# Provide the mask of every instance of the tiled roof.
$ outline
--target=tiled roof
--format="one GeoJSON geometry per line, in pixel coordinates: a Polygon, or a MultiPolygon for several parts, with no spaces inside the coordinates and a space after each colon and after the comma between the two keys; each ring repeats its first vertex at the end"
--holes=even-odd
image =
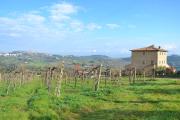
{"type": "Polygon", "coordinates": [[[135,49],[131,50],[132,52],[137,51],[158,51],[167,52],[167,50],[163,49],[160,47],[157,48],[153,45],[150,46],[142,48],[135,49]]]}

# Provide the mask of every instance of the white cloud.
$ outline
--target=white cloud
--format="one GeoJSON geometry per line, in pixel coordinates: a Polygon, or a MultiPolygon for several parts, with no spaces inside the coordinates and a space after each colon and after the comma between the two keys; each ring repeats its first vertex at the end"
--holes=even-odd
{"type": "Polygon", "coordinates": [[[77,21],[72,21],[70,24],[71,28],[77,32],[83,31],[84,28],[84,24],[82,22],[75,20],[77,21]]]}
{"type": "MultiPolygon", "coordinates": [[[[7,17],[0,16],[0,35],[4,37],[4,38],[8,38],[8,36],[11,40],[12,38],[17,39],[17,37],[19,41],[26,41],[30,40],[36,42],[40,41],[49,42],[49,40],[57,42],[58,41],[64,40],[64,41],[68,39],[71,40],[79,39],[74,37],[75,36],[82,36],[84,30],[85,31],[99,30],[103,27],[102,26],[96,23],[90,22],[92,21],[85,23],[85,22],[81,20],[76,18],[74,15],[78,15],[79,11],[79,7],[69,3],[59,3],[51,6],[45,7],[42,9],[35,10],[33,11],[29,11],[22,13],[17,13],[7,17]],[[82,33],[77,33],[77,32],[81,32],[82,33]]],[[[108,25],[112,27],[118,27],[115,25],[111,24],[108,25]]]]}
{"type": "Polygon", "coordinates": [[[161,46],[165,49],[170,50],[168,51],[176,50],[177,49],[177,45],[173,44],[164,44],[161,46]]]}
{"type": "Polygon", "coordinates": [[[59,4],[54,4],[54,5],[50,7],[50,15],[51,13],[50,17],[55,21],[63,21],[71,19],[71,15],[77,13],[78,11],[78,7],[74,5],[67,3],[57,3],[59,4]]]}
{"type": "Polygon", "coordinates": [[[88,30],[92,30],[101,29],[103,27],[95,23],[90,23],[86,26],[88,30]]]}
{"type": "Polygon", "coordinates": [[[25,23],[26,25],[27,23],[34,24],[40,24],[44,22],[45,21],[45,17],[42,16],[37,14],[30,13],[28,14],[28,13],[23,15],[19,18],[20,20],[20,21],[25,23]]]}
{"type": "Polygon", "coordinates": [[[96,53],[98,51],[95,49],[91,51],[94,53],[96,53]]]}
{"type": "Polygon", "coordinates": [[[120,25],[116,24],[106,24],[107,27],[111,29],[116,29],[120,27],[120,25]]]}
{"type": "Polygon", "coordinates": [[[20,37],[21,35],[17,33],[9,33],[9,36],[14,37],[20,37]]]}
{"type": "Polygon", "coordinates": [[[0,29],[1,33],[4,32],[6,33],[9,29],[12,29],[18,24],[16,20],[10,18],[4,17],[0,17],[0,29]]]}
{"type": "Polygon", "coordinates": [[[32,11],[28,11],[24,13],[16,13],[11,16],[13,17],[4,17],[0,16],[0,29],[1,35],[12,37],[21,37],[25,39],[29,38],[30,39],[39,39],[43,38],[48,39],[64,39],[59,37],[61,36],[70,36],[70,34],[77,34],[72,32],[77,32],[99,30],[103,28],[103,26],[112,29],[118,28],[120,26],[117,24],[106,24],[102,26],[97,23],[90,22],[85,23],[81,20],[76,18],[77,17],[73,15],[77,15],[80,11],[80,7],[72,4],[63,2],[64,3],[58,3],[51,6],[47,6],[42,9],[41,8],[37,10],[32,11]]]}

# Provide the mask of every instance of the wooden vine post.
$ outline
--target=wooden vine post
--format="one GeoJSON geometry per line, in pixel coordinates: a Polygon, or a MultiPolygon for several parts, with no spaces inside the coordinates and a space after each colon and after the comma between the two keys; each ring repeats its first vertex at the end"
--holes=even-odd
{"type": "Polygon", "coordinates": [[[50,92],[51,88],[51,84],[52,76],[52,69],[50,67],[47,72],[47,76],[48,74],[47,79],[48,92],[50,92]]]}
{"type": "Polygon", "coordinates": [[[131,85],[132,79],[132,70],[130,68],[129,73],[128,77],[129,75],[129,82],[131,85]]]}
{"type": "Polygon", "coordinates": [[[118,84],[121,84],[122,76],[122,69],[120,67],[119,72],[118,84]]]}
{"type": "Polygon", "coordinates": [[[102,65],[103,64],[101,64],[98,69],[98,75],[96,79],[95,80],[95,91],[98,91],[100,83],[101,77],[102,65]]]}
{"type": "Polygon", "coordinates": [[[8,96],[9,92],[11,85],[11,80],[9,75],[8,74],[7,81],[7,86],[6,93],[8,96]]]}
{"type": "Polygon", "coordinates": [[[109,76],[109,81],[113,80],[112,79],[112,69],[110,67],[109,76]]]}
{"type": "Polygon", "coordinates": [[[2,76],[0,72],[0,83],[2,80],[2,76]]]}
{"type": "Polygon", "coordinates": [[[146,74],[145,70],[144,72],[143,70],[143,80],[145,83],[146,74]]]}
{"type": "Polygon", "coordinates": [[[16,83],[17,79],[16,81],[16,76],[14,72],[12,73],[13,75],[13,91],[15,91],[16,87],[16,83]]]}
{"type": "Polygon", "coordinates": [[[135,83],[137,78],[136,75],[136,68],[132,69],[134,70],[133,73],[133,83],[135,83]]]}
{"type": "Polygon", "coordinates": [[[49,67],[46,71],[45,69],[45,76],[44,85],[47,86],[48,86],[49,76],[49,67]]]}
{"type": "Polygon", "coordinates": [[[77,83],[77,82],[79,75],[80,68],[80,64],[76,64],[74,67],[74,77],[75,75],[74,80],[74,86],[76,89],[77,83]]]}
{"type": "Polygon", "coordinates": [[[119,73],[119,77],[121,80],[122,74],[122,69],[120,67],[119,73]]]}
{"type": "Polygon", "coordinates": [[[68,77],[67,73],[64,73],[65,79],[65,86],[67,83],[68,77]]]}
{"type": "Polygon", "coordinates": [[[25,66],[26,65],[22,64],[20,66],[20,88],[25,82],[25,66]]]}
{"type": "Polygon", "coordinates": [[[111,69],[106,69],[105,74],[105,88],[107,85],[107,78],[109,75],[109,70],[111,69]]]}
{"type": "Polygon", "coordinates": [[[59,77],[58,77],[56,86],[55,90],[55,94],[58,98],[61,94],[60,92],[61,88],[61,82],[63,77],[64,67],[64,61],[63,61],[59,69],[60,70],[59,77]]]}
{"type": "Polygon", "coordinates": [[[156,74],[155,76],[156,72],[156,67],[154,63],[153,68],[153,69],[152,73],[153,71],[152,75],[152,79],[155,80],[156,74]]]}
{"type": "Polygon", "coordinates": [[[128,74],[129,78],[129,82],[130,84],[133,83],[134,84],[136,82],[137,78],[137,72],[135,66],[133,69],[132,67],[129,71],[129,76],[128,74]]]}

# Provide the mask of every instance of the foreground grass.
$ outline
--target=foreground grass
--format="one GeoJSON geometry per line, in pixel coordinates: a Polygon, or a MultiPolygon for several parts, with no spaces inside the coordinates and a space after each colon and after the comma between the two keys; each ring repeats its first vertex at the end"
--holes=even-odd
{"type": "Polygon", "coordinates": [[[40,85],[40,81],[36,80],[17,89],[9,95],[5,95],[3,92],[3,84],[0,85],[0,119],[5,120],[24,120],[28,119],[33,120],[56,120],[60,119],[65,120],[115,120],[180,120],[180,80],[162,79],[158,79],[154,81],[138,82],[133,85],[129,85],[126,78],[123,78],[120,85],[114,84],[110,81],[105,88],[104,81],[101,81],[101,86],[98,92],[93,92],[93,83],[89,82],[78,83],[75,89],[73,81],[71,83],[63,84],[60,98],[56,98],[53,94],[54,93],[53,88],[50,94],[48,93],[46,88],[40,85]]]}

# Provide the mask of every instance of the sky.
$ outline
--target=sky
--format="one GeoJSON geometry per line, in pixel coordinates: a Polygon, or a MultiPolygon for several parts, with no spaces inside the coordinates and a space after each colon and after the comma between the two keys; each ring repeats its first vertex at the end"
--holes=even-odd
{"type": "Polygon", "coordinates": [[[125,57],[130,56],[130,49],[143,47],[153,45],[163,47],[169,51],[169,55],[174,54],[180,54],[180,0],[0,0],[0,52],[19,50],[21,50],[66,55],[76,55],[80,56],[85,55],[98,55],[96,54],[107,55],[113,57],[125,57]]]}

